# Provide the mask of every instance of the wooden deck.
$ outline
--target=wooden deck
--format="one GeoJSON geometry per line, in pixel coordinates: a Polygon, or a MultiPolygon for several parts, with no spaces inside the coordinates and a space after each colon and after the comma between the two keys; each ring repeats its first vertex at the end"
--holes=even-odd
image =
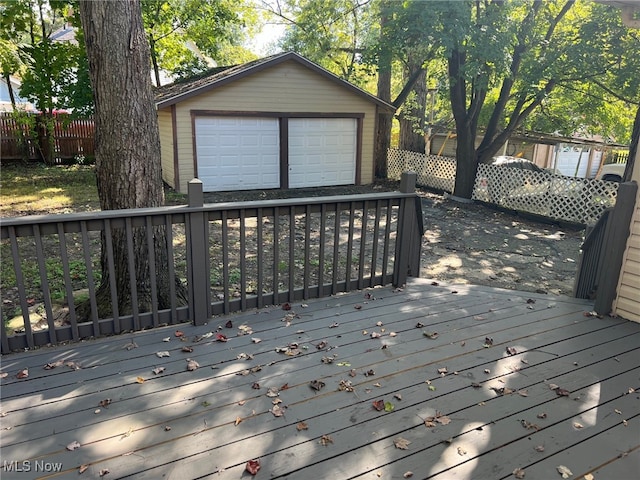
{"type": "Polygon", "coordinates": [[[258,457],[261,467],[255,478],[322,479],[383,479],[422,478],[491,479],[514,478],[513,470],[523,468],[527,480],[562,478],[556,468],[564,464],[577,479],[591,472],[595,479],[632,479],[640,470],[640,325],[620,319],[585,316],[592,304],[579,300],[472,286],[440,286],[414,279],[403,291],[381,288],[295,304],[289,312],[277,307],[215,319],[203,327],[181,326],[182,338],[172,327],[3,356],[1,371],[9,375],[2,379],[2,478],[97,478],[108,469],[104,478],[251,479],[245,468],[247,461],[258,457]],[[79,370],[63,364],[49,370],[42,367],[55,362],[76,365],[79,370]],[[199,368],[187,371],[187,358],[197,361],[199,368]],[[16,374],[27,367],[29,377],[17,380],[16,374]],[[252,333],[239,335],[241,325],[250,326],[252,333]],[[229,338],[227,342],[216,341],[216,332],[229,338]],[[382,400],[382,411],[373,408],[376,400],[382,400]],[[160,351],[169,351],[170,357],[158,358],[160,351]],[[278,396],[268,396],[270,386],[278,396]]]}

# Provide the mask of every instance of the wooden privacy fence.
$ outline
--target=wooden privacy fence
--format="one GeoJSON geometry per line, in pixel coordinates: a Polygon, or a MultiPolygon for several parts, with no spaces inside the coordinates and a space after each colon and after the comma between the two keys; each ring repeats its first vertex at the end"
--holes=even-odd
{"type": "MultiPolygon", "coordinates": [[[[605,209],[615,205],[618,187],[616,182],[564,176],[548,171],[541,172],[494,165],[479,164],[472,199],[494,204],[506,208],[531,213],[552,219],[587,225],[595,224],[605,209]]],[[[455,185],[456,162],[454,158],[429,155],[400,150],[390,149],[388,153],[388,178],[397,179],[402,171],[409,170],[417,172],[417,184],[423,186],[446,192],[452,193],[455,185]]]]}
{"type": "MultiPolygon", "coordinates": [[[[203,205],[202,183],[197,179],[189,183],[189,206],[184,206],[3,219],[0,225],[1,262],[10,262],[2,287],[14,300],[2,304],[2,353],[48,344],[190,321],[202,325],[213,315],[330,295],[350,290],[389,284],[403,285],[408,276],[418,276],[423,225],[420,200],[415,193],[415,174],[403,174],[400,192],[213,204],[203,205]],[[160,226],[166,231],[166,257],[171,299],[162,309],[154,295],[148,308],[134,307],[131,313],[119,312],[120,295],[115,282],[116,255],[111,238],[116,231],[126,232],[128,260],[131,267],[135,261],[132,238],[142,232],[147,244],[145,255],[156,259],[157,245],[155,234],[160,226]],[[100,255],[101,235],[105,237],[103,256],[110,280],[108,284],[112,313],[108,318],[101,318],[95,296],[101,279],[100,255]],[[79,302],[83,294],[88,304],[88,318],[79,318],[79,302]],[[181,304],[174,285],[186,287],[188,302],[181,304]]],[[[134,267],[128,268],[127,294],[135,298],[139,289],[134,267]]],[[[158,290],[154,261],[148,265],[152,293],[158,290]]]]}
{"type": "MultiPolygon", "coordinates": [[[[38,128],[38,118],[42,118],[42,114],[30,114],[35,128],[31,128],[26,123],[18,122],[12,113],[2,112],[0,116],[0,159],[7,160],[44,160],[46,157],[44,152],[48,148],[46,136],[43,128],[38,128]]],[[[65,160],[76,159],[82,156],[86,157],[94,155],[94,119],[84,119],[72,118],[67,114],[54,114],[53,119],[53,139],[51,157],[55,163],[60,163],[65,160]]]]}

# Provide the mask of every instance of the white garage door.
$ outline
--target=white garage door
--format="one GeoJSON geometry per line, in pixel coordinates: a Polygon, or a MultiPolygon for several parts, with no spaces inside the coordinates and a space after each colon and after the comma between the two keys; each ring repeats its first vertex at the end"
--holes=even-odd
{"type": "Polygon", "coordinates": [[[357,134],[356,119],[350,118],[316,118],[306,119],[290,118],[289,123],[289,184],[291,188],[334,185],[347,185],[355,183],[356,161],[356,138],[357,134]]]}
{"type": "Polygon", "coordinates": [[[197,157],[198,177],[203,183],[204,191],[225,191],[276,188],[280,187],[279,164],[279,123],[277,118],[232,117],[198,117],[195,121],[196,149],[197,157]]]}

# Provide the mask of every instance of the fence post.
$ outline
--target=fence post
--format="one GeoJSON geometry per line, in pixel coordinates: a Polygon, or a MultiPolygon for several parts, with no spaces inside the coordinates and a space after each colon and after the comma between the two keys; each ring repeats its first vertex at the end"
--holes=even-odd
{"type": "MultiPolygon", "coordinates": [[[[187,244],[187,256],[188,284],[190,312],[194,325],[204,325],[210,316],[209,296],[210,298],[208,268],[209,263],[208,250],[208,225],[205,219],[205,213],[200,209],[188,213],[186,222],[187,244]]],[[[197,208],[203,206],[204,201],[202,180],[195,178],[188,182],[188,208],[197,208]]]]}
{"type": "MultiPolygon", "coordinates": [[[[424,231],[422,221],[421,199],[415,194],[413,197],[406,197],[401,200],[398,223],[398,235],[396,241],[396,259],[394,263],[393,285],[397,287],[405,284],[408,276],[419,276],[420,266],[420,254],[422,238],[424,231]]],[[[417,177],[416,172],[402,172],[400,187],[400,193],[414,193],[417,177]]]]}

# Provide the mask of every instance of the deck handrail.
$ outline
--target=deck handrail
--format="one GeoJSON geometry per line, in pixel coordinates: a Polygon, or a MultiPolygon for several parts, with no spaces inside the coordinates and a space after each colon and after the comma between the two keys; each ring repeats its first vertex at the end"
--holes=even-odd
{"type": "MultiPolygon", "coordinates": [[[[408,277],[419,275],[420,247],[423,230],[421,204],[415,192],[415,174],[405,173],[400,191],[366,194],[203,204],[202,183],[196,180],[189,183],[189,205],[6,218],[0,219],[0,240],[3,251],[3,262],[11,262],[13,283],[3,280],[4,287],[13,289],[17,305],[2,304],[1,323],[11,322],[11,328],[2,328],[2,353],[20,349],[189,321],[199,325],[205,323],[214,315],[386,284],[403,285],[408,277]],[[165,230],[169,283],[186,287],[188,300],[184,305],[177,301],[173,290],[170,304],[162,305],[154,298],[145,310],[122,311],[115,283],[110,285],[111,309],[108,316],[102,313],[95,300],[103,275],[113,279],[119,261],[110,242],[100,242],[100,237],[111,238],[119,230],[129,239],[140,231],[147,244],[149,258],[157,258],[156,233],[160,229],[165,230]],[[88,291],[88,317],[78,318],[76,297],[79,290],[88,291]],[[57,317],[61,301],[65,317],[62,324],[57,317]],[[31,325],[36,312],[42,317],[40,324],[31,325]]],[[[137,281],[135,269],[130,259],[128,284],[135,299],[137,281]]],[[[160,280],[150,278],[152,290],[158,290],[160,280]]],[[[149,262],[148,269],[154,269],[155,262],[149,262]]]]}

